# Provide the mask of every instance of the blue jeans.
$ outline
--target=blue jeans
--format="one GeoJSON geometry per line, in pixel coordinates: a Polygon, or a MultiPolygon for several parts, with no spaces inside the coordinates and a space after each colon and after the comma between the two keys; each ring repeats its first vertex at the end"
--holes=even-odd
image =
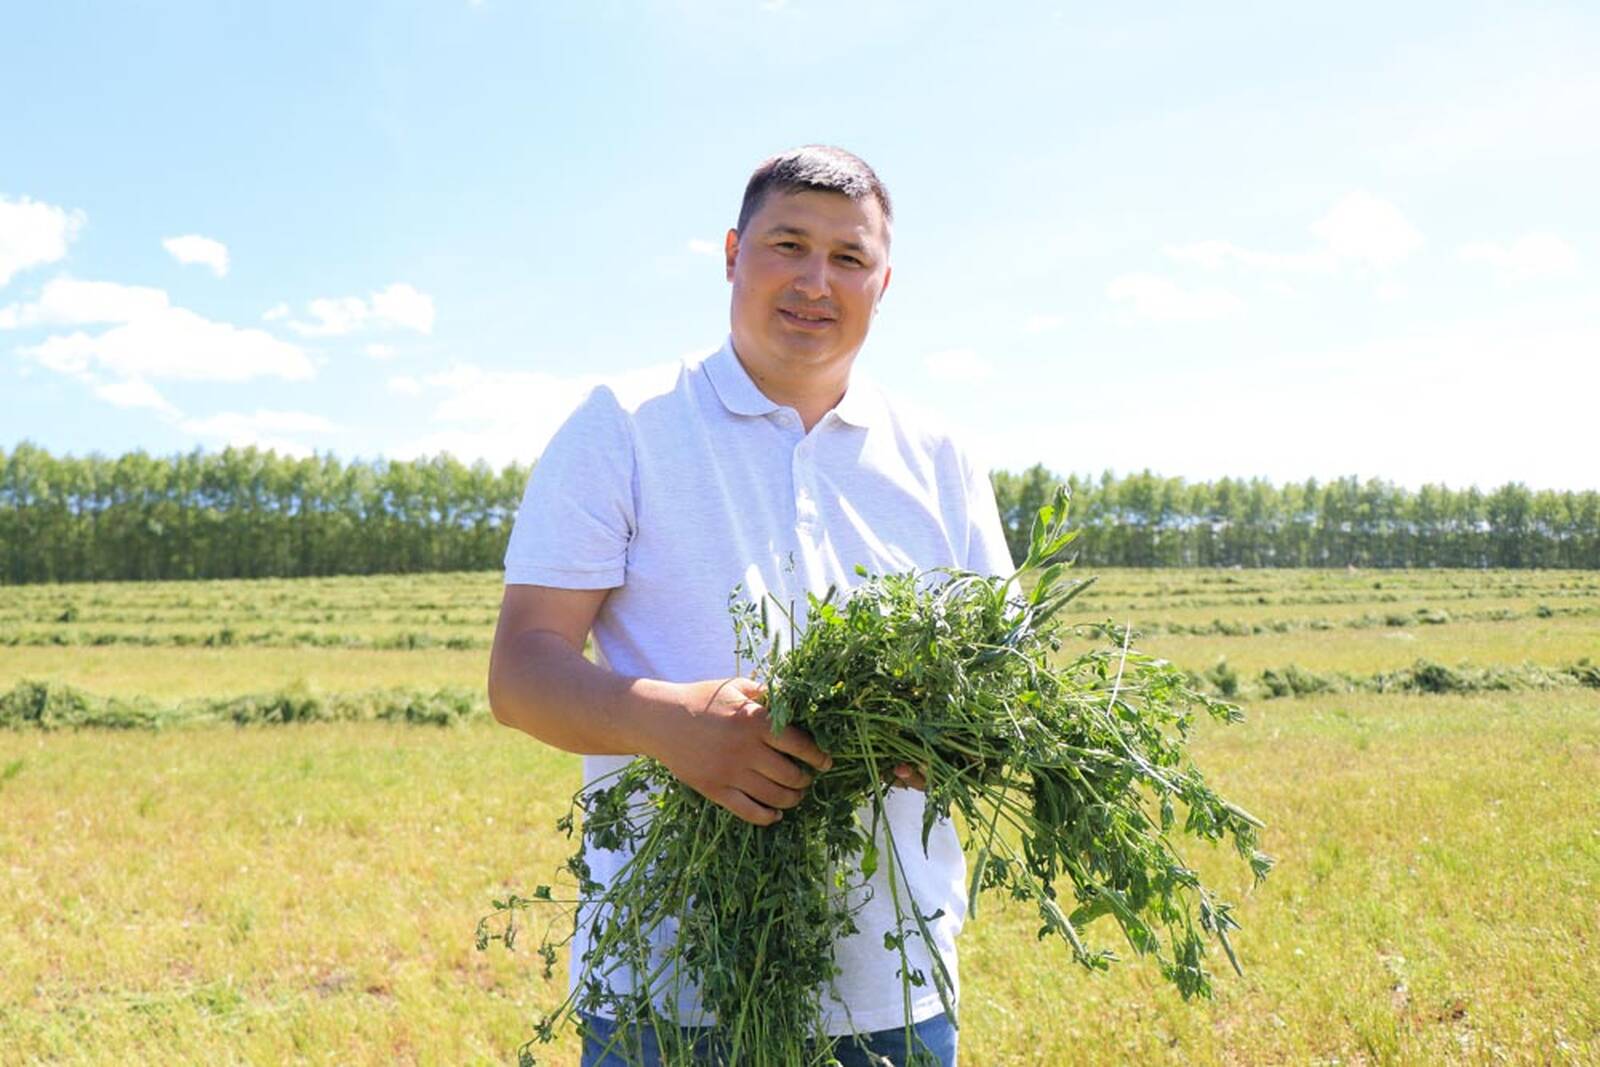
{"type": "MultiPolygon", "coordinates": [[[[655,1030],[642,1030],[629,1035],[611,1019],[583,1014],[584,1036],[581,1067],[681,1067],[664,1061],[655,1030]],[[638,1061],[629,1060],[626,1054],[631,1045],[637,1047],[644,1057],[638,1061]]],[[[895,1028],[862,1035],[859,1039],[842,1038],[833,1052],[843,1067],[884,1067],[867,1054],[886,1058],[893,1067],[907,1067],[905,1028],[895,1028]]],[[[931,1063],[941,1067],[957,1067],[957,1032],[946,1015],[940,1014],[912,1026],[912,1048],[931,1056],[931,1063]]],[[[695,1064],[715,1064],[712,1030],[685,1028],[683,1037],[693,1042],[695,1064]]]]}

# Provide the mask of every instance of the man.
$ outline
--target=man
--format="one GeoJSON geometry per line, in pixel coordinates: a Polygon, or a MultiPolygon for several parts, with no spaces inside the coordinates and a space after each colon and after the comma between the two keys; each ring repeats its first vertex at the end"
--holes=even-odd
{"type": "MultiPolygon", "coordinates": [[[[827,769],[830,757],[796,727],[772,735],[756,681],[737,677],[727,599],[733,587],[803,605],[806,593],[849,588],[858,564],[876,573],[942,566],[1009,574],[1011,565],[988,478],[945,436],[908,417],[853,367],[890,280],[891,202],[882,184],[867,164],[841,149],[811,146],[772,157],[754,171],[724,253],[732,290],[729,339],[717,353],[677,368],[671,378],[627,389],[596,388],[555,436],[535,468],[506,553],[506,591],[490,663],[490,699],[497,720],[584,756],[586,782],[641,754],[655,757],[686,784],[749,822],[769,825],[800,800],[814,770],[827,769]],[[592,631],[599,662],[585,661],[581,649],[592,631]]],[[[907,1019],[896,954],[883,949],[883,933],[893,926],[893,901],[880,871],[857,923],[862,931],[835,946],[840,975],[826,1000],[829,1033],[870,1033],[873,1049],[903,1063],[907,1019]]],[[[905,854],[905,885],[931,923],[936,948],[955,975],[954,939],[966,910],[964,865],[952,827],[937,826],[926,849],[905,854]]],[[[955,1063],[955,1032],[930,984],[910,1002],[917,1036],[945,1065],[955,1063]]],[[[892,793],[888,815],[899,840],[920,840],[923,794],[906,788],[892,793]]],[[[607,853],[591,860],[594,877],[605,884],[623,860],[607,853]]],[[[932,974],[929,947],[914,939],[911,965],[932,974]]],[[[678,1005],[680,1021],[696,1018],[691,989],[678,1005]]],[[[840,1044],[844,1062],[867,1062],[853,1043],[840,1044]]],[[[895,771],[908,786],[922,784],[914,768],[895,771]]],[[[584,1063],[605,1063],[591,1040],[584,1063]]],[[[572,947],[575,960],[586,948],[582,929],[572,947]]],[[[588,1029],[605,1035],[609,1021],[595,1019],[588,1029]]]]}

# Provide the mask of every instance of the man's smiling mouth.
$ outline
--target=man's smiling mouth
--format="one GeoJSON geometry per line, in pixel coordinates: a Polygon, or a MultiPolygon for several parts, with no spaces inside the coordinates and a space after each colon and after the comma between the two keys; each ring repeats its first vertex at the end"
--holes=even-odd
{"type": "Polygon", "coordinates": [[[835,321],[835,316],[830,313],[826,312],[784,308],[780,307],[779,312],[786,320],[808,326],[817,326],[830,324],[835,321]]]}

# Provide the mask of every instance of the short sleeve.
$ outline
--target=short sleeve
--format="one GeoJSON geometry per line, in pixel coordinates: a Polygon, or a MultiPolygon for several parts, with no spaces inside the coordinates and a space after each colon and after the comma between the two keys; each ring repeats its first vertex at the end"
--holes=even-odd
{"type": "Polygon", "coordinates": [[[602,589],[620,587],[625,581],[628,548],[635,530],[634,453],[629,419],[609,389],[600,387],[591,392],[554,435],[533,468],[513,526],[505,557],[505,584],[541,585],[569,589],[602,589]]]}
{"type": "Polygon", "coordinates": [[[970,456],[963,456],[963,464],[966,488],[968,527],[967,556],[963,566],[966,570],[985,575],[1009,576],[1015,572],[1015,564],[1011,556],[990,478],[986,469],[973,463],[970,456]]]}

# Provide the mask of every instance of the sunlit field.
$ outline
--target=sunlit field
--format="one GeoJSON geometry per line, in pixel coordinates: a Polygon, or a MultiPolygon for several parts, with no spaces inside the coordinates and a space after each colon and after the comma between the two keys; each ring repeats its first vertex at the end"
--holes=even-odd
{"type": "MultiPolygon", "coordinates": [[[[568,844],[550,828],[578,781],[578,761],[473,715],[452,728],[363,721],[239,726],[175,714],[195,701],[283,690],[328,694],[393,687],[481,689],[499,588],[497,575],[0,588],[0,695],[27,678],[177,709],[165,729],[0,730],[0,1063],[507,1063],[565,983],[543,981],[530,950],[474,949],[473,926],[495,896],[549,880],[568,844]]],[[[1220,974],[1214,1002],[1183,1004],[1148,964],[1132,958],[1100,976],[1079,971],[1057,943],[1035,941],[1036,917],[985,898],[962,940],[962,1059],[967,1064],[1600,1063],[1600,692],[1574,664],[1600,658],[1600,576],[1591,572],[1417,572],[1108,571],[1078,603],[1078,619],[1133,624],[1143,646],[1205,676],[1223,659],[1238,675],[1247,722],[1201,728],[1195,756],[1223,792],[1269,822],[1265,843],[1280,865],[1259,889],[1232,855],[1190,852],[1198,868],[1240,902],[1242,977],[1220,974]],[[1493,667],[1505,688],[1452,692],[1349,691],[1269,698],[1258,675],[1291,667],[1359,681],[1422,659],[1477,679],[1493,667]]],[[[551,1064],[576,1062],[572,1042],[541,1050],[551,1064]]]]}

